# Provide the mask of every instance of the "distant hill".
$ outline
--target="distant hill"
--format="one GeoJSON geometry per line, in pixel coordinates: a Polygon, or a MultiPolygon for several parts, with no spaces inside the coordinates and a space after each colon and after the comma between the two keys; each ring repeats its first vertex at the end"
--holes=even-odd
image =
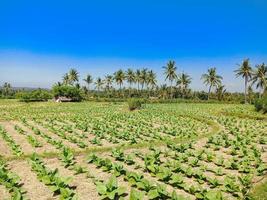
{"type": "MultiPolygon", "coordinates": [[[[49,91],[51,89],[45,88],[39,88],[35,87],[37,88],[33,87],[12,87],[12,89],[16,91],[21,90],[27,91],[31,91],[39,89],[45,90],[49,91]]],[[[2,86],[0,86],[0,89],[2,89],[2,86]]]]}

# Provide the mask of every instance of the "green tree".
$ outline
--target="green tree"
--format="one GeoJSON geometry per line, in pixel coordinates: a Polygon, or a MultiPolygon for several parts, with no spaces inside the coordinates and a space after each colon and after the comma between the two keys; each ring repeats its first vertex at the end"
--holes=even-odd
{"type": "Polygon", "coordinates": [[[103,83],[102,79],[99,77],[98,77],[95,82],[95,88],[96,88],[98,92],[102,89],[103,83]]]}
{"type": "Polygon", "coordinates": [[[2,95],[6,97],[11,96],[13,92],[12,89],[12,87],[10,83],[5,82],[3,85],[2,90],[2,95]]]}
{"type": "Polygon", "coordinates": [[[173,82],[177,77],[177,74],[176,73],[177,67],[175,65],[175,61],[169,61],[166,66],[162,67],[164,68],[165,80],[166,82],[167,78],[169,80],[171,85],[170,84],[171,90],[171,99],[173,96],[172,88],[173,82]]]}
{"type": "Polygon", "coordinates": [[[147,69],[145,68],[144,67],[141,71],[140,78],[141,90],[143,90],[145,85],[147,84],[147,69]]]}
{"type": "Polygon", "coordinates": [[[130,88],[130,90],[133,83],[134,83],[136,79],[134,78],[136,78],[135,75],[134,71],[132,69],[128,69],[126,73],[126,79],[129,84],[130,88]]]}
{"type": "Polygon", "coordinates": [[[106,75],[105,78],[104,83],[105,81],[106,86],[104,87],[108,90],[106,91],[110,91],[110,90],[112,87],[113,80],[113,76],[111,75],[106,75]]]}
{"type": "Polygon", "coordinates": [[[215,87],[219,86],[221,83],[222,78],[223,80],[222,76],[218,75],[215,67],[208,69],[208,73],[202,75],[201,79],[204,81],[204,84],[209,85],[208,98],[209,101],[210,93],[212,88],[215,87]]]}
{"type": "Polygon", "coordinates": [[[64,74],[62,80],[63,78],[63,84],[66,85],[70,84],[70,80],[69,75],[70,74],[66,73],[64,74]]]}
{"type": "Polygon", "coordinates": [[[118,70],[118,71],[114,73],[114,78],[115,82],[119,85],[121,91],[123,83],[123,82],[125,79],[125,75],[123,71],[124,70],[119,69],[121,70],[118,70]]]}
{"type": "Polygon", "coordinates": [[[71,68],[68,75],[70,84],[73,85],[74,83],[79,81],[79,74],[77,70],[73,68],[71,68]]]}
{"type": "Polygon", "coordinates": [[[244,78],[245,84],[245,93],[244,91],[245,99],[245,103],[247,103],[247,85],[252,76],[252,68],[250,64],[249,59],[245,59],[241,64],[238,64],[239,68],[233,72],[237,73],[236,74],[236,78],[237,77],[243,76],[241,77],[244,78]]]}
{"type": "Polygon", "coordinates": [[[156,73],[154,72],[152,71],[154,70],[149,70],[147,74],[147,80],[148,88],[150,85],[150,93],[157,85],[156,73]]]}
{"type": "Polygon", "coordinates": [[[139,91],[139,87],[141,79],[141,70],[139,69],[137,69],[135,73],[135,81],[137,84],[138,91],[139,91]]]}
{"type": "Polygon", "coordinates": [[[93,79],[91,75],[89,74],[88,73],[85,79],[83,79],[86,83],[88,87],[88,90],[90,90],[90,84],[94,83],[93,82],[93,79]]]}
{"type": "Polygon", "coordinates": [[[192,78],[187,74],[185,73],[183,73],[179,75],[177,79],[176,85],[181,88],[183,97],[184,99],[184,96],[188,87],[191,82],[192,78]]]}
{"type": "Polygon", "coordinates": [[[261,64],[256,66],[256,70],[253,72],[251,82],[252,80],[252,85],[256,84],[256,88],[258,89],[258,88],[262,89],[263,94],[266,90],[267,86],[267,66],[263,63],[261,64]]]}
{"type": "Polygon", "coordinates": [[[226,92],[225,86],[223,85],[218,85],[218,88],[217,86],[216,91],[217,99],[220,101],[224,99],[224,96],[226,92]]]}

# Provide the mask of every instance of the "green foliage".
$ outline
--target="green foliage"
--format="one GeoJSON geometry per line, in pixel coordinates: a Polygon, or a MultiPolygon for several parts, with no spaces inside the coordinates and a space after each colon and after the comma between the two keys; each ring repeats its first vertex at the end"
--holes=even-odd
{"type": "Polygon", "coordinates": [[[125,194],[126,190],[126,188],[118,186],[117,180],[115,176],[111,176],[111,177],[106,183],[99,181],[95,182],[96,186],[96,188],[101,197],[101,199],[107,199],[111,200],[118,199],[125,194]]]}
{"type": "Polygon", "coordinates": [[[38,90],[30,91],[25,91],[19,92],[16,94],[16,98],[23,102],[28,102],[43,101],[47,101],[47,100],[52,98],[52,97],[51,93],[45,90],[39,89],[38,90]]]}
{"type": "Polygon", "coordinates": [[[267,95],[266,95],[260,99],[258,99],[255,103],[255,107],[256,111],[259,111],[257,112],[262,111],[263,113],[267,113],[267,95]]]}
{"type": "Polygon", "coordinates": [[[30,161],[32,168],[33,171],[36,172],[38,179],[50,188],[50,189],[55,195],[58,194],[60,195],[60,200],[76,200],[77,198],[73,189],[69,184],[71,180],[71,178],[65,177],[64,178],[59,175],[58,170],[59,169],[52,170],[48,169],[38,155],[34,153],[31,157],[30,161]]]}
{"type": "Polygon", "coordinates": [[[6,164],[0,159],[0,185],[2,185],[6,187],[9,191],[11,195],[11,199],[14,200],[20,200],[27,199],[24,197],[25,191],[21,188],[22,184],[20,182],[20,178],[15,174],[11,172],[7,169],[6,164]]]}
{"type": "Polygon", "coordinates": [[[142,106],[142,102],[140,100],[136,99],[129,99],[128,102],[128,107],[130,111],[137,110],[135,109],[140,109],[142,106]]]}
{"type": "Polygon", "coordinates": [[[69,85],[54,85],[52,89],[53,96],[57,98],[58,97],[64,97],[71,98],[73,102],[74,101],[81,101],[82,98],[80,89],[76,87],[69,85]]]}

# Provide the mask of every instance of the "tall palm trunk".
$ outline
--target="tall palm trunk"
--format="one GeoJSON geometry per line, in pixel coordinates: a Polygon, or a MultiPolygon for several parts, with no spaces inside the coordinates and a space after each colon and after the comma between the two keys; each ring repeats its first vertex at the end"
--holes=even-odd
{"type": "Polygon", "coordinates": [[[172,89],[172,79],[171,82],[171,100],[173,98],[172,89]]]}
{"type": "Polygon", "coordinates": [[[208,93],[208,101],[209,99],[211,90],[212,86],[213,85],[210,85],[208,93]]]}
{"type": "Polygon", "coordinates": [[[247,104],[247,85],[248,79],[246,75],[245,80],[245,104],[247,104]]]}

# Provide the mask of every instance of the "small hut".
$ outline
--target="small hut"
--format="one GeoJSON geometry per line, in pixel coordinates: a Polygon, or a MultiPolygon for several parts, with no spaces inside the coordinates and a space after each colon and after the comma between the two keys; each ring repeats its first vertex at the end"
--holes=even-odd
{"type": "Polygon", "coordinates": [[[55,100],[57,102],[70,102],[74,100],[71,98],[66,97],[62,96],[58,96],[60,97],[56,97],[55,100]]]}

